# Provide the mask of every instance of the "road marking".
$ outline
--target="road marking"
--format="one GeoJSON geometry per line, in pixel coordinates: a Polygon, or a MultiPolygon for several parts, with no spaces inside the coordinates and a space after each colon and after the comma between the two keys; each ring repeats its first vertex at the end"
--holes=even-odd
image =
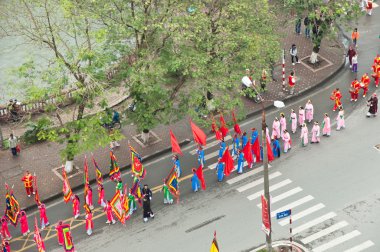
{"type": "MultiPolygon", "coordinates": [[[[247,184],[236,189],[238,192],[242,192],[252,188],[263,183],[265,179],[261,178],[247,184]]],[[[280,172],[275,172],[271,174],[269,174],[269,180],[270,180],[279,176],[282,175],[280,172]]]]}
{"type": "Polygon", "coordinates": [[[313,249],[313,252],[322,252],[327,250],[338,245],[347,241],[361,234],[358,230],[354,230],[354,231],[339,237],[333,240],[318,247],[313,249]]]}
{"type": "MultiPolygon", "coordinates": [[[[270,192],[274,191],[291,183],[292,181],[290,179],[286,179],[286,180],[280,182],[272,186],[270,186],[269,190],[270,192]]],[[[248,196],[246,197],[250,200],[253,200],[260,197],[264,192],[265,191],[261,190],[260,191],[255,193],[248,196]]]]}
{"type": "Polygon", "coordinates": [[[271,217],[275,217],[276,215],[276,213],[284,211],[289,209],[293,209],[294,208],[310,201],[314,199],[314,197],[310,195],[309,195],[302,198],[289,204],[279,208],[274,211],[272,211],[271,216],[271,217]]]}
{"type": "MultiPolygon", "coordinates": [[[[284,199],[298,193],[299,191],[300,193],[303,189],[299,187],[295,187],[297,188],[294,188],[275,197],[271,198],[270,203],[271,201],[271,204],[275,203],[284,199]]],[[[256,205],[259,206],[257,207],[261,208],[261,203],[256,205]]]]}
{"type": "Polygon", "coordinates": [[[348,225],[349,224],[345,221],[341,221],[341,222],[335,224],[318,232],[311,235],[301,240],[302,243],[307,244],[315,240],[327,235],[344,227],[348,225]]]}
{"type": "MultiPolygon", "coordinates": [[[[216,140],[206,145],[203,149],[204,150],[206,150],[219,144],[220,142],[220,140],[216,140]]],[[[225,143],[226,142],[231,139],[232,139],[231,135],[227,135],[224,139],[225,143]]],[[[189,153],[192,155],[195,155],[197,151],[196,146],[195,149],[190,151],[189,153]]]]}
{"type": "MultiPolygon", "coordinates": [[[[318,204],[313,206],[305,210],[294,215],[292,215],[292,220],[293,222],[308,215],[317,211],[325,207],[325,205],[321,203],[318,204]]],[[[289,222],[288,220],[283,220],[278,223],[282,226],[284,226],[290,223],[289,222]]]]}
{"type": "Polygon", "coordinates": [[[367,241],[360,244],[350,249],[344,251],[347,252],[358,252],[363,251],[363,250],[368,248],[374,245],[374,243],[372,241],[368,240],[367,241]]]}
{"type": "MultiPolygon", "coordinates": [[[[247,178],[256,174],[262,171],[263,171],[263,166],[258,166],[260,167],[254,168],[252,170],[248,172],[244,173],[229,180],[227,180],[227,183],[231,185],[232,184],[236,183],[247,178]]],[[[273,166],[269,165],[268,164],[268,168],[270,168],[273,166]]]]}
{"type": "Polygon", "coordinates": [[[206,157],[204,157],[205,161],[206,161],[219,155],[219,150],[218,150],[216,151],[215,151],[204,156],[206,157]]]}
{"type": "MultiPolygon", "coordinates": [[[[207,167],[212,170],[213,169],[215,169],[218,163],[217,161],[216,163],[214,163],[209,166],[207,167]]],[[[238,164],[236,164],[235,166],[234,164],[234,169],[230,172],[236,171],[234,170],[238,170],[237,169],[238,164]]],[[[245,168],[248,164],[246,161],[244,161],[243,168],[245,168]]]]}
{"type": "Polygon", "coordinates": [[[330,212],[328,213],[310,221],[306,223],[295,228],[293,228],[293,232],[292,232],[294,235],[299,233],[309,228],[319,224],[329,219],[336,217],[338,215],[334,212],[330,212]]]}

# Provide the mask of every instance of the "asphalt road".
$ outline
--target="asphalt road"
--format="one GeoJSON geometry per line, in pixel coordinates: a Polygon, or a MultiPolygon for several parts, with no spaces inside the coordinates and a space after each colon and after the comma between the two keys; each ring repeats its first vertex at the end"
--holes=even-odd
{"type": "MultiPolygon", "coordinates": [[[[294,215],[303,213],[305,216],[294,221],[293,230],[297,232],[295,239],[299,241],[307,241],[307,246],[322,251],[326,251],[335,239],[342,244],[331,247],[329,251],[343,251],[369,241],[374,243],[367,251],[380,251],[380,239],[376,235],[380,230],[376,216],[380,207],[380,192],[377,186],[380,155],[372,146],[379,143],[379,119],[368,119],[364,117],[366,108],[363,98],[354,105],[349,102],[348,87],[355,75],[346,68],[320,88],[306,94],[299,99],[288,103],[283,110],[274,109],[267,111],[267,120],[271,126],[273,118],[283,112],[288,116],[292,108],[297,109],[309,99],[313,101],[316,120],[321,122],[323,113],[328,112],[332,118],[337,115],[331,111],[332,103],[329,99],[332,90],[337,86],[342,90],[346,116],[346,129],[339,132],[334,131],[329,139],[323,138],[320,144],[300,148],[299,131],[292,137],[294,146],[291,152],[274,161],[270,173],[273,177],[270,182],[274,188],[272,194],[272,211],[291,206],[294,215]],[[326,228],[336,229],[328,234],[326,228]]],[[[92,237],[87,237],[84,226],[84,219],[72,222],[72,213],[71,204],[65,205],[61,199],[48,206],[48,215],[52,224],[60,220],[66,220],[72,224],[74,241],[78,251],[132,251],[138,249],[142,251],[207,251],[211,243],[213,232],[217,230],[221,251],[249,251],[264,242],[264,235],[261,229],[261,209],[257,206],[262,185],[255,181],[263,177],[260,168],[256,168],[254,174],[234,183],[228,180],[234,178],[235,173],[224,182],[218,184],[214,170],[206,169],[205,174],[208,190],[192,194],[189,176],[192,168],[197,166],[194,143],[183,148],[184,155],[181,159],[184,180],[180,182],[181,196],[181,203],[168,206],[164,205],[162,193],[154,193],[152,208],[156,215],[155,219],[143,224],[141,208],[134,214],[124,227],[120,224],[109,226],[105,224],[106,218],[99,210],[95,211],[95,229],[92,237]],[[236,191],[252,181],[258,185],[241,192],[236,191]]],[[[380,15],[376,11],[372,17],[363,17],[358,25],[361,36],[359,43],[359,76],[368,71],[379,48],[380,15]]],[[[169,153],[146,164],[148,174],[143,183],[149,184],[151,188],[159,188],[162,180],[172,167],[169,153]]],[[[31,238],[27,240],[14,238],[12,242],[12,251],[36,251],[31,238]]],[[[289,230],[287,224],[281,225],[273,218],[273,239],[287,239],[289,230]]],[[[44,232],[46,246],[49,251],[61,251],[56,242],[55,231],[49,229],[44,232]]],[[[218,145],[206,149],[206,168],[217,162],[218,145]]],[[[248,132],[251,127],[260,128],[261,117],[247,119],[239,125],[248,132]]],[[[106,198],[110,199],[116,187],[111,181],[105,184],[106,198]]],[[[132,179],[129,174],[123,174],[123,179],[130,187],[132,179]]],[[[15,238],[20,235],[19,228],[10,230],[15,238]]],[[[208,146],[215,142],[215,138],[211,135],[208,139],[208,146]]],[[[29,213],[29,221],[32,228],[33,213],[29,213]]],[[[94,193],[94,203],[97,198],[94,193]]]]}

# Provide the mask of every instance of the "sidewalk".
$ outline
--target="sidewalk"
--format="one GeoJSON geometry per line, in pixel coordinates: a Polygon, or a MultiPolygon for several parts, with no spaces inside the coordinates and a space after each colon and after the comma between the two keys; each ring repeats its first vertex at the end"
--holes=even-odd
{"type": "MultiPolygon", "coordinates": [[[[53,143],[40,143],[23,149],[20,156],[16,158],[12,157],[10,151],[0,151],[0,184],[4,185],[5,182],[10,185],[15,184],[14,192],[22,208],[35,206],[33,198],[27,198],[21,181],[20,180],[26,170],[29,170],[32,174],[35,172],[38,178],[38,184],[41,200],[45,200],[61,194],[62,190],[62,180],[51,170],[61,166],[61,162],[59,152],[62,148],[59,144],[53,143]]],[[[322,62],[320,70],[316,71],[311,68],[305,63],[308,58],[312,48],[311,41],[307,39],[302,35],[296,35],[293,30],[293,25],[282,32],[287,35],[283,37],[283,45],[286,55],[286,79],[290,72],[294,68],[297,78],[295,98],[304,92],[323,84],[324,81],[339,70],[344,64],[344,49],[342,45],[337,46],[335,42],[331,42],[324,40],[321,47],[320,54],[326,61],[322,62]],[[299,58],[302,63],[294,66],[291,65],[289,54],[289,47],[294,43],[297,45],[299,58]]],[[[186,118],[170,126],[161,125],[152,130],[160,139],[160,141],[144,148],[139,145],[133,138],[136,134],[136,127],[132,125],[127,125],[122,128],[122,134],[126,137],[120,142],[121,146],[114,151],[118,159],[119,166],[124,168],[130,164],[128,145],[129,140],[146,162],[149,156],[171,150],[170,146],[169,129],[172,129],[179,142],[183,142],[187,139],[192,139],[188,118],[186,118]]],[[[282,70],[280,65],[275,68],[275,77],[278,82],[272,82],[267,84],[268,91],[262,96],[267,100],[285,100],[291,98],[288,94],[282,91],[282,70]]],[[[95,150],[94,155],[100,167],[103,174],[109,173],[109,148],[106,147],[95,150]]],[[[260,110],[260,106],[249,99],[242,98],[245,106],[245,111],[248,116],[253,116],[260,110]]],[[[80,174],[70,179],[71,188],[73,188],[83,185],[83,175],[80,174]]],[[[89,169],[90,179],[95,179],[95,174],[90,153],[86,153],[89,160],[89,169]]],[[[75,157],[75,162],[82,172],[83,169],[84,155],[75,157]]],[[[0,188],[0,195],[5,195],[5,189],[2,185],[0,188]]],[[[4,131],[4,138],[8,137],[4,131]]],[[[265,106],[271,106],[267,102],[265,106]]],[[[211,129],[205,129],[206,133],[211,129]]]]}

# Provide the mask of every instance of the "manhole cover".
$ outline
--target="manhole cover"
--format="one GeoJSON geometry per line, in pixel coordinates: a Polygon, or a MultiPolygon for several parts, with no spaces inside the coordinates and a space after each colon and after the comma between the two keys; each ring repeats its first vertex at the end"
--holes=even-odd
{"type": "Polygon", "coordinates": [[[20,165],[17,165],[12,167],[7,170],[5,170],[1,172],[1,177],[2,175],[5,179],[9,179],[20,175],[24,172],[23,171],[20,165]]]}

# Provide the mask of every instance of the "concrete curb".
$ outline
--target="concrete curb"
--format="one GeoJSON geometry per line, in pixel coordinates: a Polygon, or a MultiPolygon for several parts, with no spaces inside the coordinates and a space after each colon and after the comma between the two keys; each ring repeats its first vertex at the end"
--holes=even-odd
{"type": "MultiPolygon", "coordinates": [[[[272,247],[289,246],[293,245],[292,246],[303,251],[304,252],[310,252],[312,251],[308,249],[302,245],[296,242],[290,243],[290,241],[286,240],[280,240],[282,241],[278,241],[272,242],[272,247]]],[[[252,252],[256,252],[262,249],[265,249],[266,247],[265,243],[264,245],[263,245],[252,250],[250,251],[252,252]]]]}

